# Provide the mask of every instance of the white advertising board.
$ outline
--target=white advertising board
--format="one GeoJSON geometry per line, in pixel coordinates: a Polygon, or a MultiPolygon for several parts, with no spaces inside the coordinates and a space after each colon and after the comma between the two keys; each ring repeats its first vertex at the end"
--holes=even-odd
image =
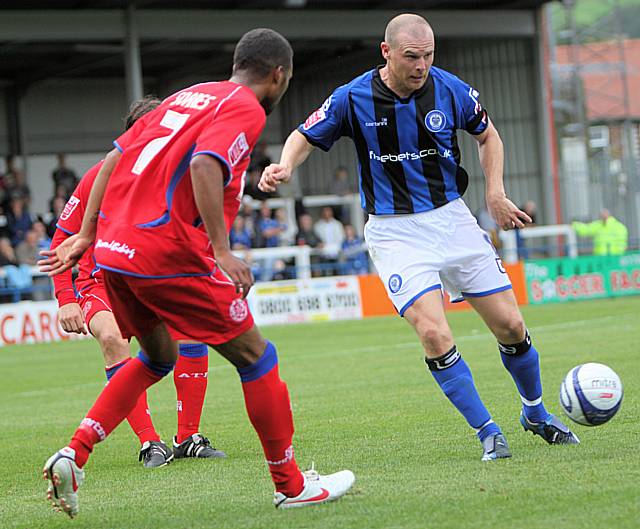
{"type": "Polygon", "coordinates": [[[25,301],[20,303],[8,304],[0,304],[0,346],[33,343],[42,343],[81,338],[75,334],[70,335],[63,331],[57,320],[57,303],[53,301],[45,301],[39,302],[25,301]]]}
{"type": "Polygon", "coordinates": [[[362,319],[362,307],[359,283],[356,276],[332,277],[258,283],[252,288],[248,297],[249,306],[257,325],[282,324],[304,322],[355,319],[362,319]]]}

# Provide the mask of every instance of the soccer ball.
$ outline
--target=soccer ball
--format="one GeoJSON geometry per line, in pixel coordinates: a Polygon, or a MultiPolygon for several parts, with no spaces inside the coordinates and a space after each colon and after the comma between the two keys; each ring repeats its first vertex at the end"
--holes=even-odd
{"type": "Polygon", "coordinates": [[[560,387],[560,403],[563,410],[568,417],[577,423],[588,426],[597,426],[610,420],[617,412],[620,407],[623,395],[623,389],[621,381],[617,374],[608,366],[597,363],[586,363],[575,367],[569,371],[560,387]]]}

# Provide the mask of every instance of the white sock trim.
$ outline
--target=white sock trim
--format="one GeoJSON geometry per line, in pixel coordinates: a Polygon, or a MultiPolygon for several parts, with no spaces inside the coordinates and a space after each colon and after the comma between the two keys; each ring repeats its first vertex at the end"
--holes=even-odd
{"type": "Polygon", "coordinates": [[[522,396],[520,396],[522,403],[527,406],[536,406],[541,404],[542,402],[542,396],[538,398],[533,401],[528,400],[522,396]]]}
{"type": "Polygon", "coordinates": [[[474,429],[476,432],[476,433],[480,432],[483,429],[490,424],[494,423],[495,422],[491,419],[489,419],[489,420],[479,427],[480,428],[474,429]]]}

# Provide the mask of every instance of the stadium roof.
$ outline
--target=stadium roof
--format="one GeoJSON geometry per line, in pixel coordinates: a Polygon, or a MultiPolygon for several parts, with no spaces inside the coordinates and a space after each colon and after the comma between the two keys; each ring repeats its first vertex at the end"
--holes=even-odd
{"type": "Polygon", "coordinates": [[[241,34],[253,27],[272,27],[280,31],[293,42],[296,52],[296,67],[311,65],[316,61],[363,48],[379,42],[386,20],[404,9],[425,14],[433,24],[438,37],[532,36],[535,31],[534,9],[544,4],[545,0],[425,0],[415,1],[375,0],[113,0],[1,0],[0,5],[0,86],[26,87],[45,79],[123,77],[127,37],[132,23],[139,40],[140,54],[145,80],[184,76],[204,70],[213,77],[228,74],[233,45],[241,34]],[[452,17],[451,9],[460,13],[452,17]]]}
{"type": "MultiPolygon", "coordinates": [[[[139,9],[299,9],[406,9],[410,8],[423,10],[428,9],[529,9],[537,7],[550,0],[415,0],[411,1],[395,0],[56,0],[54,9],[121,9],[133,3],[139,9]]],[[[52,0],[3,0],[0,9],[52,9],[52,0]]]]}

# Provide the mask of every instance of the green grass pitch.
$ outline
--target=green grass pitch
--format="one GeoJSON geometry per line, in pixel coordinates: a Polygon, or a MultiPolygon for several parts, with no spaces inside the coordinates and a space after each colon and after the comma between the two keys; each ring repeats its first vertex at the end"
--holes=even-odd
{"type": "MultiPolygon", "coordinates": [[[[271,506],[272,488],[259,444],[245,414],[240,384],[236,372],[215,354],[211,354],[209,386],[201,430],[230,455],[226,460],[180,460],[162,469],[144,470],[137,460],[138,445],[126,423],[94,451],[81,492],[79,518],[72,520],[51,510],[45,500],[45,482],[41,480],[41,467],[49,455],[64,445],[104,384],[101,357],[94,341],[0,348],[0,528],[73,528],[100,529],[297,528],[519,528],[636,528],[640,526],[639,398],[640,382],[640,297],[525,308],[525,318],[541,357],[546,405],[559,414],[558,387],[567,370],[580,363],[596,361],[611,365],[622,378],[626,394],[619,414],[608,424],[594,428],[572,425],[582,441],[581,446],[555,447],[522,431],[518,423],[519,401],[512,381],[501,364],[494,340],[474,313],[452,313],[449,317],[458,345],[471,368],[481,395],[510,442],[513,459],[482,464],[480,445],[469,428],[443,396],[422,361],[421,349],[409,326],[399,318],[264,328],[264,334],[278,345],[282,375],[289,385],[297,428],[295,443],[298,462],[305,468],[313,461],[321,472],[352,469],[358,477],[353,491],[335,504],[278,512],[271,506]]],[[[175,430],[175,394],[171,377],[150,390],[149,399],[157,429],[169,441],[175,430]]]]}

